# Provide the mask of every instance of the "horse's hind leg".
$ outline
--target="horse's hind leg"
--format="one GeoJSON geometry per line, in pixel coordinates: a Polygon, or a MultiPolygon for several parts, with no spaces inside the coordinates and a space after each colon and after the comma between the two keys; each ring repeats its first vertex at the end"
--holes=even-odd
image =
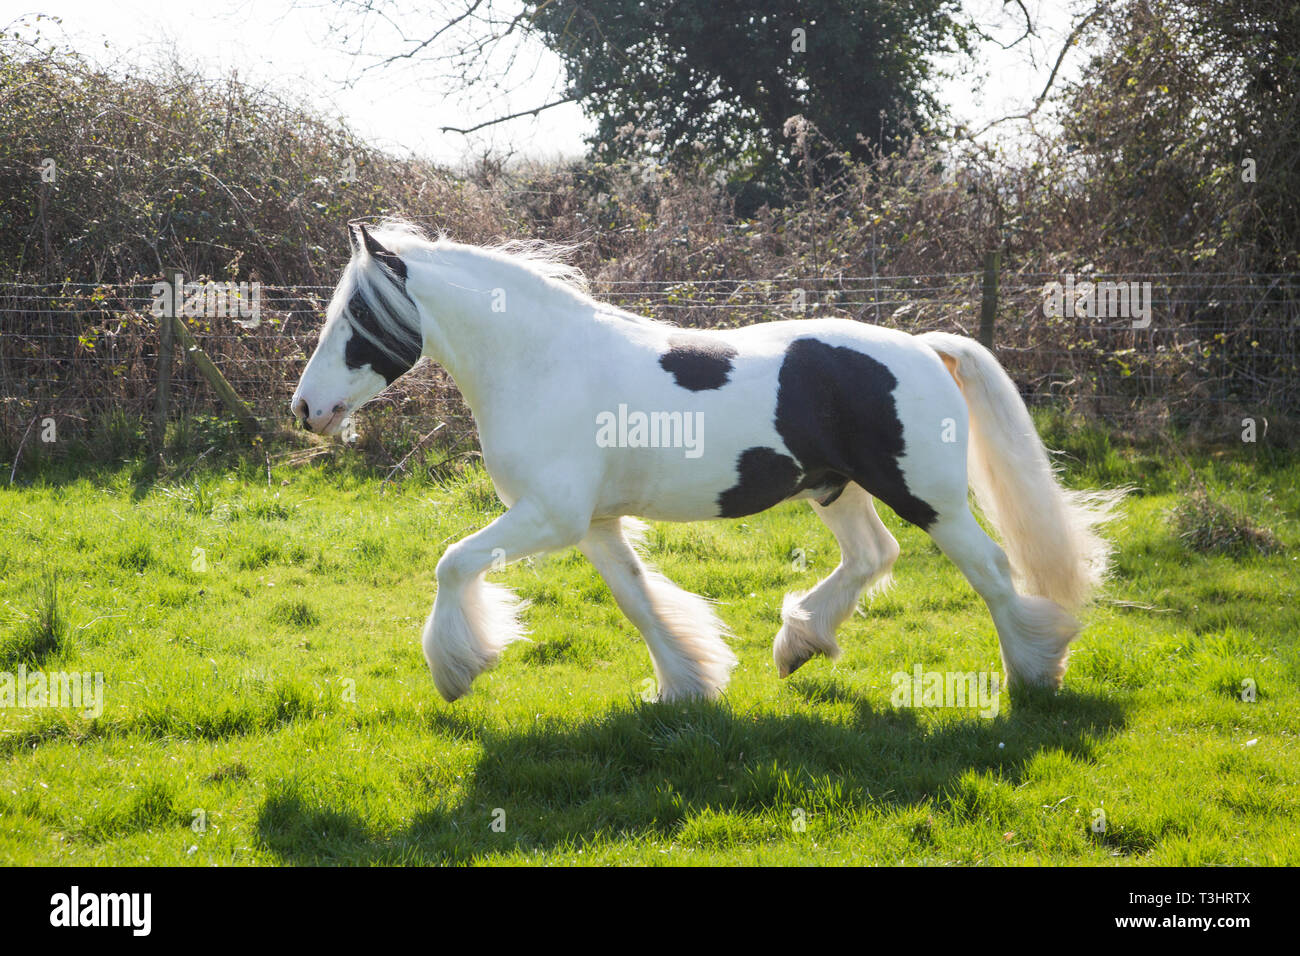
{"type": "Polygon", "coordinates": [[[586,537],[578,545],[602,576],[622,611],[642,633],[652,657],[662,701],[715,697],[724,689],[737,659],[722,637],[727,630],[707,601],[674,585],[655,569],[645,564],[629,541],[627,531],[637,540],[644,526],[634,520],[613,518],[593,523],[586,537]]]}
{"type": "Polygon", "coordinates": [[[938,518],[927,530],[935,542],[959,568],[986,603],[997,629],[1006,679],[1009,684],[1057,688],[1065,669],[1069,643],[1079,631],[1079,623],[1057,604],[1047,598],[1019,595],[1013,585],[1010,564],[1002,548],[987,535],[973,517],[965,500],[954,498],[947,509],[940,509],[938,518]]]}
{"type": "Polygon", "coordinates": [[[837,628],[852,613],[863,589],[884,583],[899,553],[899,545],[876,513],[872,497],[856,483],[849,483],[835,500],[825,507],[813,502],[813,508],[833,533],[841,549],[841,562],[832,574],[808,591],[787,594],[782,609],[783,624],[774,641],[773,654],[779,675],[784,678],[816,654],[823,654],[833,659],[839,656],[840,650],[834,636],[837,628]]]}

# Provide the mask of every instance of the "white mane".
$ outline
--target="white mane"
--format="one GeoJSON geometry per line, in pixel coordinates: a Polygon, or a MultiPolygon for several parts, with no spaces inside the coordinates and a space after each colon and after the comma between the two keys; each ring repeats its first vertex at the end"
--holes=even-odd
{"type": "Polygon", "coordinates": [[[578,247],[536,239],[505,240],[489,246],[474,246],[454,242],[441,231],[435,239],[430,239],[423,229],[414,223],[399,218],[386,218],[369,231],[376,240],[398,255],[404,257],[414,252],[463,251],[515,265],[543,278],[562,284],[585,296],[589,294],[589,284],[583,272],[568,260],[578,247]]]}
{"type": "MultiPolygon", "coordinates": [[[[497,264],[516,271],[523,278],[541,283],[551,291],[596,308],[602,314],[638,324],[659,324],[656,320],[598,302],[590,294],[588,280],[581,270],[569,260],[578,246],[533,239],[504,240],[488,247],[457,243],[441,232],[433,239],[417,224],[398,218],[386,218],[368,230],[376,241],[405,261],[415,262],[424,257],[435,260],[440,256],[460,255],[497,264]]],[[[377,306],[374,311],[385,336],[400,341],[419,331],[419,316],[412,302],[391,283],[383,265],[373,257],[357,252],[353,257],[336,297],[343,297],[344,306],[355,289],[361,291],[365,299],[377,306]]],[[[387,343],[375,342],[388,352],[387,343]]]]}

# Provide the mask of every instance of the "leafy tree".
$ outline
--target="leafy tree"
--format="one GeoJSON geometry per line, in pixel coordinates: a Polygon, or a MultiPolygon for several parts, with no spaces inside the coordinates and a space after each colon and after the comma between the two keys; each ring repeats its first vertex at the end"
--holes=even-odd
{"type": "Polygon", "coordinates": [[[910,129],[931,122],[941,111],[926,87],[932,73],[928,55],[966,45],[966,31],[956,20],[956,0],[752,0],[742,3],[707,0],[613,0],[537,3],[532,23],[565,63],[572,93],[599,122],[592,144],[599,158],[612,159],[643,152],[672,161],[696,161],[702,156],[745,177],[765,178],[781,167],[788,168],[809,143],[786,128],[791,117],[802,116],[825,137],[822,145],[861,159],[875,146],[894,148],[910,129]]]}
{"type": "Polygon", "coordinates": [[[1093,198],[1090,217],[1099,239],[1112,248],[1130,248],[1136,257],[1159,252],[1173,268],[1199,267],[1242,272],[1294,269],[1300,264],[1300,5],[1288,0],[1125,0],[1106,5],[1095,27],[1101,44],[1078,82],[1067,91],[1064,128],[1066,144],[1079,152],[1079,173],[1093,198]]]}
{"type": "Polygon", "coordinates": [[[518,64],[536,60],[531,44],[543,43],[561,57],[566,87],[549,101],[513,114],[491,113],[467,129],[443,128],[465,134],[569,102],[579,102],[598,125],[590,143],[598,160],[646,158],[724,173],[732,180],[778,185],[797,161],[844,156],[862,160],[878,146],[887,154],[912,133],[933,125],[943,112],[930,89],[934,54],[970,49],[977,27],[960,16],[960,0],[506,0],[437,0],[431,11],[436,27],[423,35],[408,31],[414,16],[396,0],[334,0],[340,12],[335,31],[358,55],[374,44],[372,28],[396,29],[398,51],[366,66],[366,70],[405,64],[419,70],[422,79],[447,82],[449,88],[480,97],[519,85],[518,64]]]}

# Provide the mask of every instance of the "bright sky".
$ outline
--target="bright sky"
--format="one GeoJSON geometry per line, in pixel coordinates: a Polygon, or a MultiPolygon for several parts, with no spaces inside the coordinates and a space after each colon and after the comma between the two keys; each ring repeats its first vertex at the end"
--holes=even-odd
{"type": "MultiPolygon", "coordinates": [[[[347,24],[337,4],[323,0],[0,0],[0,28],[37,12],[59,17],[63,22],[40,24],[41,37],[69,45],[100,65],[146,68],[172,50],[213,78],[237,71],[240,78],[310,101],[328,115],[339,116],[371,143],[400,154],[413,153],[454,164],[485,151],[546,159],[580,155],[590,125],[574,103],[493,127],[468,137],[439,130],[444,126],[468,127],[487,118],[528,109],[550,101],[561,84],[559,61],[541,46],[526,49],[507,92],[482,87],[467,95],[431,78],[418,59],[381,70],[364,70],[371,61],[350,55],[351,42],[329,26],[347,24]]],[[[1040,34],[1004,52],[997,44],[1009,44],[1024,31],[1018,5],[997,0],[965,0],[966,9],[991,25],[995,42],[982,45],[979,70],[945,83],[939,92],[957,117],[976,129],[999,117],[1025,110],[1042,90],[1079,0],[1024,0],[1040,34]]],[[[403,48],[396,28],[376,21],[366,42],[375,52],[395,53],[403,48]]],[[[402,12],[399,26],[407,37],[424,38],[441,23],[429,14],[402,12]]],[[[1062,73],[1068,77],[1083,59],[1077,50],[1067,60],[1062,73]]],[[[808,34],[809,55],[816,55],[816,30],[808,34]]]]}

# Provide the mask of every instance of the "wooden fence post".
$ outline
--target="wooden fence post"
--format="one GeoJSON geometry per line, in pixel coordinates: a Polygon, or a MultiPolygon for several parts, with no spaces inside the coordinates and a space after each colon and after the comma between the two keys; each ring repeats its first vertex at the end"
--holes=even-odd
{"type": "Polygon", "coordinates": [[[985,252],[982,288],[982,296],[979,340],[986,348],[993,349],[994,330],[998,301],[998,273],[1000,261],[1000,251],[990,250],[985,252]]]}
{"type": "Polygon", "coordinates": [[[155,408],[151,438],[155,463],[160,466],[164,458],[165,435],[167,422],[173,357],[173,316],[177,302],[183,293],[179,270],[165,270],[163,281],[172,286],[168,301],[163,304],[162,315],[158,317],[159,345],[157,360],[157,382],[155,408]]]}
{"type": "Polygon", "coordinates": [[[257,435],[260,429],[257,420],[222,373],[200,347],[180,316],[174,316],[173,320],[176,337],[179,341],[182,355],[192,360],[197,368],[222,401],[250,435],[257,435]]]}

